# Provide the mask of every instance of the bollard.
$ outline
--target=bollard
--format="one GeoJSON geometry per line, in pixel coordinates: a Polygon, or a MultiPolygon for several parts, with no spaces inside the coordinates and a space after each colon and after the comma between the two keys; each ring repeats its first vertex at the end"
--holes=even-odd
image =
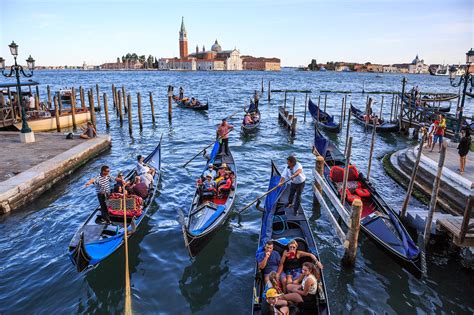
{"type": "Polygon", "coordinates": [[[305,93],[305,100],[304,115],[304,124],[306,121],[306,115],[307,109],[308,97],[308,93],[305,93]]]}
{"type": "Polygon", "coordinates": [[[370,179],[370,175],[372,160],[373,153],[374,147],[375,138],[376,130],[375,125],[376,127],[376,119],[373,120],[374,126],[372,131],[372,135],[370,149],[368,164],[367,177],[368,182],[370,179]]]}
{"type": "Polygon", "coordinates": [[[348,266],[354,266],[357,252],[358,242],[358,237],[360,229],[360,218],[363,205],[361,199],[355,199],[352,204],[352,210],[350,224],[344,244],[345,252],[342,261],[343,265],[348,266]]]}
{"type": "MultiPolygon", "coordinates": [[[[324,177],[324,157],[320,155],[319,154],[316,158],[316,171],[323,179],[324,177]]],[[[322,186],[318,183],[316,183],[316,187],[321,194],[322,192],[322,186]]]]}
{"type": "Polygon", "coordinates": [[[89,102],[90,108],[89,107],[91,118],[92,123],[96,128],[96,120],[95,109],[93,97],[92,90],[89,90],[88,93],[89,102]]]}
{"type": "Polygon", "coordinates": [[[107,94],[104,91],[103,95],[104,107],[104,111],[106,123],[106,128],[109,128],[110,126],[109,121],[108,104],[107,94]]]}
{"type": "Polygon", "coordinates": [[[47,85],[47,91],[48,105],[48,109],[51,110],[52,106],[51,94],[50,87],[51,86],[47,85]]]}
{"type": "Polygon", "coordinates": [[[116,93],[115,86],[113,83],[111,88],[112,90],[113,108],[114,107],[115,109],[117,105],[116,100],[116,93]]]}
{"type": "Polygon", "coordinates": [[[284,97],[284,110],[286,110],[286,103],[287,97],[287,93],[285,90],[284,97]]]}
{"type": "Polygon", "coordinates": [[[76,120],[75,116],[76,112],[76,94],[74,86],[71,91],[71,111],[73,127],[74,132],[77,128],[76,120]]]}
{"type": "Polygon", "coordinates": [[[128,117],[129,133],[131,134],[133,133],[132,126],[133,122],[132,121],[132,104],[131,95],[129,94],[127,95],[128,113],[128,117]]]}
{"type": "Polygon", "coordinates": [[[351,151],[352,141],[352,137],[349,137],[348,145],[347,146],[346,163],[344,171],[343,182],[341,197],[341,202],[344,206],[344,202],[346,197],[346,193],[347,183],[349,170],[351,151]]]}
{"type": "Polygon", "coordinates": [[[172,85],[168,86],[168,118],[171,123],[172,117],[172,103],[173,89],[174,89],[172,85]]]}
{"type": "MultiPolygon", "coordinates": [[[[121,91],[119,90],[117,91],[118,109],[118,114],[119,116],[120,124],[122,127],[123,121],[123,117],[122,104],[122,100],[121,91]]],[[[125,107],[125,104],[124,105],[125,107]]]]}
{"type": "Polygon", "coordinates": [[[123,102],[123,106],[125,114],[127,114],[127,108],[128,110],[127,101],[127,97],[126,93],[125,88],[122,84],[122,92],[123,102]]]}
{"type": "Polygon", "coordinates": [[[271,98],[271,87],[270,89],[271,85],[270,82],[271,82],[269,79],[268,84],[268,101],[270,104],[271,98]]]}
{"type": "Polygon", "coordinates": [[[137,104],[139,120],[139,127],[141,131],[143,128],[142,114],[141,105],[141,95],[139,91],[137,94],[137,104]]]}
{"type": "Polygon", "coordinates": [[[294,96],[293,102],[292,115],[292,119],[296,118],[295,117],[295,98],[294,96]]]}
{"type": "Polygon", "coordinates": [[[324,105],[324,110],[326,113],[327,103],[327,94],[325,94],[324,105]]]}
{"type": "Polygon", "coordinates": [[[261,94],[265,93],[264,92],[264,80],[262,76],[261,85],[261,94]]]}
{"type": "Polygon", "coordinates": [[[62,111],[62,106],[63,108],[62,103],[60,92],[57,92],[58,101],[59,105],[59,112],[61,115],[62,111]]]}
{"type": "Polygon", "coordinates": [[[100,113],[101,110],[100,99],[100,93],[99,86],[100,85],[96,84],[96,88],[97,100],[97,109],[100,113]]]}
{"type": "Polygon", "coordinates": [[[152,92],[149,92],[150,104],[151,109],[152,123],[155,124],[155,120],[154,109],[153,97],[152,92]]]}
{"type": "Polygon", "coordinates": [[[80,87],[80,91],[79,89],[80,95],[80,97],[82,109],[83,112],[87,112],[87,108],[85,102],[84,90],[81,85],[80,87]]]}
{"type": "Polygon", "coordinates": [[[60,124],[60,116],[58,106],[58,102],[57,97],[58,96],[54,95],[54,108],[55,112],[56,126],[57,132],[59,132],[61,131],[60,124]]]}
{"type": "Polygon", "coordinates": [[[347,123],[346,132],[345,143],[344,156],[348,155],[347,154],[348,141],[349,137],[350,128],[350,124],[352,112],[350,109],[349,111],[347,123]]]}
{"type": "Polygon", "coordinates": [[[403,219],[406,215],[406,212],[413,188],[418,168],[421,157],[422,150],[424,141],[425,141],[426,137],[425,133],[420,141],[419,148],[414,166],[412,170],[412,172],[404,201],[401,208],[399,216],[403,219]]]}
{"type": "Polygon", "coordinates": [[[426,219],[424,231],[424,242],[425,246],[428,244],[431,232],[431,228],[433,217],[433,215],[436,210],[436,206],[439,188],[440,185],[442,172],[445,160],[446,152],[446,145],[443,145],[438,163],[437,175],[436,175],[432,191],[429,207],[428,216],[426,219]]]}

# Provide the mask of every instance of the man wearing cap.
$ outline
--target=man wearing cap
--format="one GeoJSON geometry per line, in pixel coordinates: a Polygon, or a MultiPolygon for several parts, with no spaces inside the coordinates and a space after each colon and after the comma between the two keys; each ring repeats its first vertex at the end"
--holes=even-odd
{"type": "Polygon", "coordinates": [[[288,302],[285,300],[279,298],[284,294],[279,294],[277,290],[273,288],[271,288],[267,290],[266,295],[266,300],[268,304],[269,304],[271,308],[272,314],[279,315],[285,315],[289,314],[288,302]]]}
{"type": "Polygon", "coordinates": [[[226,155],[229,155],[228,140],[228,134],[234,127],[231,125],[227,123],[226,118],[224,118],[219,126],[217,130],[217,135],[220,142],[219,154],[222,154],[224,150],[226,155]]]}
{"type": "Polygon", "coordinates": [[[287,158],[287,165],[282,174],[279,185],[280,186],[287,180],[291,179],[290,192],[287,207],[289,208],[293,207],[295,216],[297,214],[300,206],[301,200],[301,195],[304,189],[306,177],[303,172],[302,166],[293,155],[287,158]]]}
{"type": "Polygon", "coordinates": [[[204,171],[203,176],[204,180],[207,176],[208,175],[210,175],[212,179],[215,179],[217,176],[217,174],[215,170],[214,171],[214,167],[213,163],[209,163],[208,165],[208,169],[204,171]]]}

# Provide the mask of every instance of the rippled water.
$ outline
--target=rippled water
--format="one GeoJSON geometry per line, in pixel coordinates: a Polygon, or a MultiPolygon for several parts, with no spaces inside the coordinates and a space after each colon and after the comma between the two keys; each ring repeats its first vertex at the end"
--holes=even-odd
{"type": "MultiPolygon", "coordinates": [[[[311,88],[315,100],[320,89],[360,91],[365,84],[365,90],[399,90],[402,76],[348,73],[319,73],[284,71],[278,73],[244,72],[237,73],[125,72],[37,72],[33,78],[56,89],[70,85],[90,87],[98,83],[102,92],[108,92],[110,107],[111,84],[125,85],[136,107],[136,92],[141,91],[144,110],[144,129],[140,132],[135,106],[133,136],[129,137],[127,121],[121,129],[115,114],[111,114],[111,128],[106,132],[103,114],[99,115],[99,133],[110,132],[113,140],[112,149],[91,161],[22,210],[0,217],[0,314],[15,314],[122,313],[124,292],[123,251],[116,253],[97,268],[86,274],[78,274],[66,255],[67,246],[74,233],[97,203],[93,189],[82,189],[85,182],[97,173],[101,164],[109,164],[113,173],[129,168],[136,155],[150,153],[163,133],[163,179],[149,215],[129,244],[133,311],[138,314],[164,313],[249,314],[251,305],[255,253],[260,225],[260,214],[252,208],[240,217],[235,215],[194,262],[188,258],[177,219],[176,208],[188,209],[194,189],[194,182],[205,162],[200,156],[185,169],[178,167],[212,140],[219,120],[244,106],[254,90],[260,88],[261,79],[272,80],[272,88],[311,88]],[[166,86],[184,87],[187,94],[209,101],[211,110],[207,114],[177,108],[173,108],[173,122],[169,124],[167,118],[166,86]],[[156,125],[152,126],[147,92],[153,92],[157,117],[156,125]]],[[[312,213],[312,193],[308,184],[303,196],[303,205],[311,221],[325,268],[326,283],[333,313],[472,313],[474,309],[473,273],[461,268],[455,255],[450,255],[446,246],[438,248],[428,259],[428,277],[420,281],[397,265],[364,236],[360,237],[360,248],[354,270],[344,269],[339,265],[343,252],[325,216],[317,220],[317,213],[312,213]]],[[[288,132],[277,124],[277,105],[282,104],[283,95],[274,94],[270,105],[265,98],[261,101],[262,123],[258,134],[250,138],[243,138],[238,131],[231,134],[230,145],[239,171],[239,186],[236,206],[240,208],[265,190],[269,176],[271,158],[282,166],[290,153],[296,153],[310,178],[315,159],[310,150],[314,133],[310,117],[303,123],[304,95],[296,95],[298,126],[296,138],[290,140],[288,132]]],[[[377,188],[391,206],[400,208],[405,191],[385,173],[380,160],[385,154],[410,144],[411,140],[392,134],[377,136],[371,176],[377,188]]],[[[365,134],[360,125],[353,123],[351,129],[353,140],[352,160],[362,170],[366,171],[370,134],[365,134]]],[[[449,87],[447,78],[424,75],[408,75],[409,85],[416,84],[424,91],[458,91],[449,87]]],[[[342,95],[329,94],[327,110],[339,116],[342,95]]],[[[365,105],[365,94],[353,94],[350,101],[361,108],[365,105]]],[[[339,136],[329,135],[340,147],[344,146],[345,128],[339,136]]],[[[230,122],[238,126],[242,117],[239,112],[230,122]]],[[[410,207],[424,208],[417,200],[412,198],[410,207]]]]}

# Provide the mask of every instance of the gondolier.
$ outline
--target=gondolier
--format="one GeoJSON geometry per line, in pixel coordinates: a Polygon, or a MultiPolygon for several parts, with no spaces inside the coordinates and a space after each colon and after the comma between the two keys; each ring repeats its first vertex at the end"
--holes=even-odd
{"type": "Polygon", "coordinates": [[[293,207],[296,216],[300,206],[301,200],[301,195],[304,189],[306,177],[304,174],[302,166],[295,157],[291,155],[287,159],[287,165],[282,173],[282,177],[279,184],[281,186],[286,180],[291,179],[290,194],[289,193],[288,203],[287,207],[293,207]]]}
{"type": "Polygon", "coordinates": [[[110,175],[110,168],[105,165],[101,167],[101,171],[100,175],[96,177],[89,180],[84,186],[87,187],[94,184],[96,190],[98,201],[99,201],[102,219],[106,223],[111,225],[110,216],[109,218],[106,202],[107,198],[110,194],[112,184],[115,183],[116,179],[110,175]]]}
{"type": "Polygon", "coordinates": [[[225,118],[224,118],[219,126],[217,130],[217,135],[220,140],[220,143],[219,154],[223,155],[222,154],[224,153],[229,156],[228,139],[228,134],[234,127],[231,125],[227,123],[227,119],[225,118]]]}
{"type": "Polygon", "coordinates": [[[180,100],[184,98],[184,90],[181,86],[179,89],[179,98],[180,100]]]}
{"type": "Polygon", "coordinates": [[[259,98],[257,90],[255,90],[254,95],[254,103],[256,108],[258,108],[259,100],[259,98]]]}

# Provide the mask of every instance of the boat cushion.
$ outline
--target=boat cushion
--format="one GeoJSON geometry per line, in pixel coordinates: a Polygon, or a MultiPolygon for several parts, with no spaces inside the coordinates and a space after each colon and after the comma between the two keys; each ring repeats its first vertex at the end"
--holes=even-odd
{"type": "MultiPolygon", "coordinates": [[[[330,179],[334,182],[343,182],[344,176],[344,168],[340,166],[332,166],[330,170],[330,179]]],[[[349,168],[348,181],[357,181],[359,176],[357,168],[353,165],[349,165],[349,168]]]]}
{"type": "MultiPolygon", "coordinates": [[[[142,205],[143,201],[141,197],[134,195],[132,195],[125,199],[126,213],[127,217],[139,217],[142,213],[142,205]]],[[[108,211],[109,215],[116,216],[123,216],[123,194],[114,193],[109,197],[108,204],[108,211]]]]}
{"type": "Polygon", "coordinates": [[[346,190],[346,198],[348,202],[352,204],[352,202],[356,199],[361,199],[358,195],[351,193],[349,189],[347,187],[346,190]]]}
{"type": "Polygon", "coordinates": [[[358,196],[363,197],[370,197],[370,191],[367,189],[362,187],[362,183],[358,182],[358,186],[355,190],[355,192],[358,196]]]}
{"type": "Polygon", "coordinates": [[[198,235],[204,232],[209,226],[213,224],[216,219],[225,211],[226,207],[224,205],[220,205],[218,206],[217,206],[216,210],[213,214],[201,227],[201,228],[190,231],[190,233],[194,235],[198,235]]]}

